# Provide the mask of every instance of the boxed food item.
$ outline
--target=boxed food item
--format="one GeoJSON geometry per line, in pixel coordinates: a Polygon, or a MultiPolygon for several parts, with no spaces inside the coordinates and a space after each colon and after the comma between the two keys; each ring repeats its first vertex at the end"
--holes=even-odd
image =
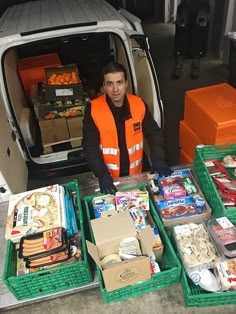
{"type": "Polygon", "coordinates": [[[160,187],[160,191],[164,198],[166,199],[182,197],[189,195],[193,195],[197,193],[197,190],[192,179],[192,175],[191,174],[190,169],[181,169],[179,170],[175,170],[171,175],[167,177],[163,176],[158,176],[157,179],[160,187]]]}
{"type": "Polygon", "coordinates": [[[236,291],[236,259],[228,259],[230,260],[223,261],[216,263],[216,272],[220,281],[221,287],[221,288],[223,291],[232,290],[236,291]]]}
{"type": "Polygon", "coordinates": [[[150,264],[150,258],[153,245],[155,238],[150,226],[143,229],[137,234],[135,227],[129,213],[127,212],[122,212],[109,216],[91,220],[91,225],[96,245],[86,240],[89,254],[90,254],[100,269],[102,274],[106,290],[111,291],[134,284],[141,281],[145,281],[151,279],[150,264]],[[142,255],[129,259],[114,263],[112,263],[104,268],[101,261],[105,258],[112,255],[112,258],[118,254],[121,241],[130,237],[134,237],[139,241],[142,255]]]}
{"type": "Polygon", "coordinates": [[[51,254],[56,253],[63,250],[66,247],[67,241],[66,229],[59,227],[58,228],[54,228],[21,237],[19,245],[19,257],[26,259],[41,256],[39,257],[48,256],[51,254]]]}
{"type": "Polygon", "coordinates": [[[82,86],[79,76],[77,68],[75,64],[61,66],[50,68],[45,68],[45,98],[50,101],[67,100],[78,100],[83,97],[83,93],[82,86]]]}
{"type": "Polygon", "coordinates": [[[228,258],[232,258],[236,257],[236,227],[226,218],[228,217],[222,217],[220,218],[209,220],[207,225],[210,233],[214,242],[215,242],[220,253],[228,258]]]}
{"type": "Polygon", "coordinates": [[[226,194],[235,196],[236,199],[236,180],[231,178],[213,178],[213,180],[217,187],[217,189],[225,193],[226,194]]]}
{"type": "Polygon", "coordinates": [[[8,214],[7,218],[5,238],[13,241],[18,243],[22,236],[40,231],[44,231],[53,227],[58,227],[62,226],[61,213],[62,209],[60,203],[60,185],[53,185],[51,186],[45,187],[12,195],[10,197],[8,208],[8,214]]]}
{"type": "Polygon", "coordinates": [[[164,226],[168,227],[175,224],[181,224],[190,222],[200,222],[204,220],[209,219],[211,215],[211,209],[208,204],[204,197],[202,192],[190,170],[191,169],[181,169],[173,172],[172,176],[166,177],[157,177],[160,187],[160,191],[163,195],[163,199],[159,195],[154,197],[156,204],[157,211],[162,220],[164,226]],[[172,190],[170,187],[174,187],[176,184],[178,188],[182,187],[181,193],[175,189],[172,190]],[[177,197],[183,193],[183,187],[187,195],[183,197],[177,197]]]}
{"type": "Polygon", "coordinates": [[[218,257],[214,246],[211,240],[204,223],[188,223],[190,224],[176,225],[173,229],[173,233],[178,250],[183,263],[186,270],[190,272],[195,270],[208,269],[213,268],[215,261],[218,257]]]}
{"type": "Polygon", "coordinates": [[[106,214],[110,214],[111,210],[114,213],[116,211],[115,202],[115,196],[113,195],[108,194],[108,195],[99,196],[94,198],[93,201],[93,206],[95,218],[99,218],[105,215],[106,214]]]}
{"type": "Polygon", "coordinates": [[[157,206],[160,217],[161,216],[162,220],[170,220],[182,217],[187,217],[192,216],[198,214],[198,210],[192,197],[182,197],[178,198],[174,198],[167,200],[162,200],[157,203],[157,206]]]}
{"type": "Polygon", "coordinates": [[[116,192],[116,208],[118,212],[120,212],[134,208],[138,208],[142,210],[149,210],[149,198],[148,191],[144,191],[136,190],[138,191],[133,190],[135,191],[128,191],[116,192]]]}
{"type": "Polygon", "coordinates": [[[211,159],[213,160],[206,160],[205,163],[207,170],[208,171],[210,176],[220,178],[228,178],[230,176],[229,174],[222,164],[216,159],[211,159]]]}

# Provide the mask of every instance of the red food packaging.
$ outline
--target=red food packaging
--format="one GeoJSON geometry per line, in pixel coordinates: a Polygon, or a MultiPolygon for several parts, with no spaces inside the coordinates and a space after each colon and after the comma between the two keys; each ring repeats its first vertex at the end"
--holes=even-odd
{"type": "Polygon", "coordinates": [[[210,176],[215,177],[222,177],[227,178],[231,176],[229,174],[223,166],[218,160],[213,159],[211,160],[205,160],[204,162],[210,175],[210,176]]]}

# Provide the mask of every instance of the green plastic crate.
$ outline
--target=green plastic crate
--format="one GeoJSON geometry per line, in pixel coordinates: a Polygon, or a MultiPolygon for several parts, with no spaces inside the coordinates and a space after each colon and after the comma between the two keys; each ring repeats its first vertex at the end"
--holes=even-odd
{"type": "Polygon", "coordinates": [[[8,241],[3,276],[3,281],[16,298],[19,300],[38,297],[49,294],[85,285],[93,281],[92,273],[88,261],[87,248],[85,242],[83,218],[80,196],[77,180],[74,180],[63,185],[71,191],[76,191],[78,203],[79,222],[82,240],[82,259],[73,263],[59,266],[44,270],[39,271],[35,273],[31,273],[20,276],[16,276],[16,263],[17,251],[15,250],[15,246],[9,239],[8,241]]]}
{"type": "Polygon", "coordinates": [[[200,287],[194,284],[191,279],[187,276],[182,263],[173,234],[173,226],[171,232],[171,240],[176,251],[180,261],[182,265],[182,270],[181,274],[180,281],[185,302],[187,307],[198,307],[215,306],[231,304],[236,304],[236,291],[229,291],[213,293],[206,291],[200,287]]]}
{"type": "Polygon", "coordinates": [[[196,147],[194,161],[194,169],[198,179],[203,192],[208,202],[212,209],[212,215],[217,218],[223,216],[227,217],[235,222],[236,222],[236,207],[226,209],[223,203],[212,179],[208,172],[208,171],[204,162],[205,160],[216,159],[221,161],[225,155],[236,155],[236,144],[226,144],[224,145],[202,146],[196,147]]]}
{"type": "MultiPolygon", "coordinates": [[[[150,209],[153,219],[157,226],[159,230],[160,235],[164,245],[164,249],[162,262],[159,265],[162,271],[159,273],[152,275],[151,280],[146,281],[135,284],[125,287],[109,292],[106,291],[100,269],[97,267],[98,278],[101,292],[103,299],[105,303],[109,303],[119,301],[140,295],[149,292],[163,288],[179,282],[181,269],[180,263],[174,251],[169,239],[154,207],[153,203],[150,200],[150,209]]],[[[95,196],[88,196],[84,198],[91,236],[92,242],[95,243],[91,225],[90,220],[94,218],[93,208],[92,205],[92,201],[95,196]]],[[[145,185],[140,184],[131,188],[138,188],[142,190],[146,189],[145,185]]],[[[123,190],[132,189],[130,188],[126,189],[123,190]]]]}

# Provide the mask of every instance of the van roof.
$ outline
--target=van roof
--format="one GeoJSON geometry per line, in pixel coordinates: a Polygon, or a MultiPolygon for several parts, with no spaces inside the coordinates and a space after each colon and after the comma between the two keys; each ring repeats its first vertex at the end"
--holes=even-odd
{"type": "Polygon", "coordinates": [[[114,8],[108,3],[103,0],[40,0],[36,1],[30,1],[9,7],[4,13],[0,19],[0,38],[18,34],[24,34],[45,31],[55,30],[58,28],[64,28],[80,26],[99,25],[104,27],[117,28],[132,30],[132,27],[126,19],[114,8]]]}

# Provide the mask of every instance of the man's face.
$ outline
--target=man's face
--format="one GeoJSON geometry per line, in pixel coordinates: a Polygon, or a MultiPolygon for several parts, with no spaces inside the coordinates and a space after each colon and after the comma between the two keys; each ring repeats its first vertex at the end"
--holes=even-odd
{"type": "Polygon", "coordinates": [[[116,107],[121,107],[123,104],[124,99],[128,83],[125,79],[124,74],[123,72],[118,72],[114,73],[109,73],[104,75],[104,81],[103,86],[107,95],[110,97],[113,103],[116,107]]]}

